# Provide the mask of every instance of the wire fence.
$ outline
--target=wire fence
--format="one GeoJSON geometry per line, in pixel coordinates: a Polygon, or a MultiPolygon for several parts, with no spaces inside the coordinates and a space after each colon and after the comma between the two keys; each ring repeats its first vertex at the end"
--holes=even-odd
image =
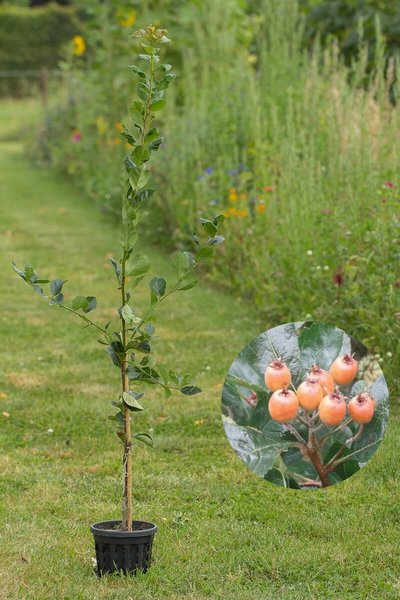
{"type": "Polygon", "coordinates": [[[10,70],[4,69],[0,69],[0,96],[20,97],[40,94],[44,104],[47,104],[47,100],[50,82],[56,80],[63,80],[66,74],[63,70],[43,68],[41,69],[10,70]]]}

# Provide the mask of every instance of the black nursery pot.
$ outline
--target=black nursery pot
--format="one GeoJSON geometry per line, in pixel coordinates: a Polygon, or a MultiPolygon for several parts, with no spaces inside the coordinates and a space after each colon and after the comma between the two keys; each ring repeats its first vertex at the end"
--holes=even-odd
{"type": "Polygon", "coordinates": [[[95,540],[95,544],[98,574],[101,576],[106,573],[120,572],[121,571],[126,574],[134,574],[139,571],[146,572],[151,565],[152,547],[153,541],[157,528],[153,523],[141,521],[133,521],[133,531],[122,531],[115,527],[120,526],[121,521],[111,521],[101,522],[93,524],[90,528],[95,540]]]}

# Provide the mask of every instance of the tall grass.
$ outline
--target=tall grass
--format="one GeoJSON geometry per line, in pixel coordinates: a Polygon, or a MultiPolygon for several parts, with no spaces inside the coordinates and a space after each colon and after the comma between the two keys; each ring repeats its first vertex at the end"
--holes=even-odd
{"type": "MultiPolygon", "coordinates": [[[[399,166],[400,105],[390,100],[399,96],[399,65],[394,60],[387,64],[378,26],[375,65],[371,76],[367,45],[360,44],[358,59],[349,67],[344,65],[335,42],[305,51],[302,22],[296,0],[260,0],[258,12],[244,13],[238,0],[209,0],[185,7],[171,25],[171,36],[181,40],[180,53],[172,59],[180,66],[180,76],[175,95],[162,115],[167,140],[158,158],[154,175],[159,179],[159,238],[169,239],[177,236],[171,225],[177,219],[181,226],[205,214],[226,213],[226,244],[217,267],[209,276],[257,304],[267,326],[286,321],[313,318],[336,324],[362,339],[380,358],[387,373],[393,375],[400,356],[399,248],[400,179],[397,174],[399,166]]],[[[121,114],[110,115],[111,102],[101,105],[101,97],[115,96],[114,110],[128,102],[124,74],[113,74],[113,59],[97,61],[97,70],[79,76],[68,126],[83,129],[83,140],[73,147],[62,142],[64,119],[52,119],[58,126],[48,129],[54,157],[96,197],[101,189],[102,201],[118,196],[117,164],[123,146],[113,146],[114,124],[110,121],[109,134],[100,133],[96,124],[97,114],[106,115],[108,120],[120,120],[121,114]],[[84,100],[90,87],[90,98],[98,98],[97,106],[84,100]],[[100,170],[98,156],[109,168],[100,170]]],[[[114,64],[121,64],[120,54],[114,64]]]]}
{"type": "Polygon", "coordinates": [[[344,65],[334,42],[323,51],[317,44],[312,53],[305,51],[302,42],[302,26],[295,1],[264,0],[261,23],[255,37],[257,62],[247,46],[238,43],[242,32],[240,19],[233,17],[230,4],[218,1],[204,3],[204,17],[194,24],[194,45],[183,54],[184,94],[178,96],[166,115],[168,143],[158,165],[158,172],[163,181],[162,214],[173,215],[184,222],[201,213],[227,211],[225,255],[212,277],[234,288],[240,295],[254,298],[266,316],[268,324],[311,317],[335,323],[358,335],[388,362],[387,352],[398,355],[399,311],[399,175],[400,106],[391,104],[390,96],[397,95],[399,67],[394,61],[385,66],[383,45],[378,42],[373,76],[366,75],[367,48],[361,44],[358,60],[349,69],[344,65]],[[233,185],[247,195],[230,203],[228,189],[233,185]],[[265,202],[266,212],[256,212],[261,197],[265,202]],[[228,209],[239,205],[243,208],[241,216],[228,209]],[[241,172],[232,179],[230,172],[241,164],[241,172]],[[264,186],[273,186],[273,192],[265,192],[264,186]],[[388,187],[387,181],[393,182],[397,187],[388,187]]]}

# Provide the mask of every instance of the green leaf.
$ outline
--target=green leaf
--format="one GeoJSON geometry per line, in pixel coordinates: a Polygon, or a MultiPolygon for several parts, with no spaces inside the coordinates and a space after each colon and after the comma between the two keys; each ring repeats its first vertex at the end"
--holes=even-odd
{"type": "Polygon", "coordinates": [[[159,64],[157,68],[157,70],[160,70],[166,73],[167,73],[172,70],[172,66],[169,64],[165,64],[165,63],[163,64],[159,64]]]}
{"type": "Polygon", "coordinates": [[[195,395],[202,392],[201,388],[198,387],[193,385],[187,385],[182,387],[181,387],[179,391],[184,395],[195,395]]]}
{"type": "Polygon", "coordinates": [[[192,264],[190,260],[189,253],[183,252],[175,255],[172,261],[172,268],[179,278],[183,277],[187,271],[191,268],[192,264]]]}
{"type": "Polygon", "coordinates": [[[87,298],[81,295],[74,298],[73,299],[71,305],[73,310],[77,311],[77,310],[86,308],[88,303],[87,298]]]}
{"type": "Polygon", "coordinates": [[[64,302],[64,297],[62,293],[60,293],[53,297],[55,298],[49,301],[49,305],[63,304],[64,302]]]}
{"type": "Polygon", "coordinates": [[[144,145],[138,145],[135,149],[132,154],[132,158],[136,165],[140,165],[149,160],[150,156],[148,148],[144,145]]]}
{"type": "Polygon", "coordinates": [[[12,267],[15,272],[25,281],[26,281],[26,277],[24,272],[18,268],[17,267],[15,261],[12,261],[12,267]]]}
{"type": "Polygon", "coordinates": [[[130,65],[129,68],[142,78],[144,79],[148,79],[148,75],[141,69],[136,65],[130,65]]]}
{"type": "Polygon", "coordinates": [[[118,281],[121,286],[122,283],[122,277],[121,268],[119,264],[112,258],[110,258],[109,261],[113,267],[114,270],[118,281]]]}
{"type": "Polygon", "coordinates": [[[139,432],[141,433],[134,434],[133,433],[132,438],[142,442],[151,447],[153,447],[153,440],[149,433],[143,432],[139,432]]]}
{"type": "Polygon", "coordinates": [[[341,354],[351,353],[351,342],[349,336],[339,329],[323,323],[314,323],[310,326],[304,328],[299,337],[298,342],[300,350],[300,359],[305,371],[309,370],[314,364],[318,364],[323,369],[328,370],[336,358],[341,354]]]}
{"type": "Polygon", "coordinates": [[[197,252],[196,257],[197,261],[203,260],[207,260],[211,258],[214,254],[214,251],[212,247],[203,247],[197,252]]]}
{"type": "Polygon", "coordinates": [[[37,274],[33,267],[32,266],[28,264],[29,265],[25,265],[25,271],[24,273],[26,281],[30,283],[34,283],[38,278],[37,274]]]}
{"type": "Polygon", "coordinates": [[[136,316],[133,311],[129,304],[125,304],[119,311],[122,318],[126,323],[131,323],[135,324],[140,322],[141,321],[140,317],[136,316]]]}
{"type": "Polygon", "coordinates": [[[141,128],[143,126],[144,118],[144,108],[141,102],[137,101],[134,101],[129,109],[130,114],[134,120],[135,124],[141,128]]]}
{"type": "Polygon", "coordinates": [[[161,144],[164,142],[164,138],[162,136],[154,141],[149,145],[149,150],[152,151],[157,151],[161,144]]]}
{"type": "Polygon", "coordinates": [[[179,285],[177,289],[180,291],[185,291],[193,288],[198,282],[198,280],[196,279],[192,279],[188,280],[183,280],[179,285]]]}
{"type": "Polygon", "coordinates": [[[139,253],[132,256],[129,260],[126,266],[126,274],[135,277],[143,275],[147,272],[150,266],[150,262],[146,255],[139,253]]]}
{"type": "Polygon", "coordinates": [[[55,279],[50,282],[50,290],[53,296],[57,296],[61,291],[66,280],[59,279],[55,279]]]}
{"type": "Polygon", "coordinates": [[[158,129],[155,127],[151,129],[150,129],[148,133],[146,135],[144,140],[146,144],[149,144],[160,137],[160,133],[158,129]]]}
{"type": "Polygon", "coordinates": [[[166,288],[166,280],[161,277],[155,277],[150,281],[151,299],[151,304],[153,304],[165,294],[166,288]]]}
{"type": "Polygon", "coordinates": [[[122,413],[120,412],[118,412],[118,413],[112,416],[109,416],[108,419],[114,421],[118,422],[119,425],[124,425],[124,417],[122,413]]]}
{"type": "Polygon", "coordinates": [[[207,219],[201,218],[200,217],[200,222],[202,226],[207,233],[208,235],[213,236],[217,233],[217,228],[215,224],[211,221],[207,219]]]}
{"type": "Polygon", "coordinates": [[[136,393],[132,391],[128,392],[123,392],[122,394],[122,398],[124,403],[130,410],[134,412],[143,411],[144,409],[138,401],[144,394],[142,393],[136,393]]]}
{"type": "Polygon", "coordinates": [[[96,309],[97,305],[97,301],[95,297],[91,296],[87,296],[86,298],[87,304],[83,309],[84,313],[86,313],[86,314],[96,309]]]}
{"type": "Polygon", "coordinates": [[[159,100],[151,103],[150,106],[152,111],[155,112],[159,111],[160,110],[165,107],[166,102],[165,98],[163,98],[159,100]]]}
{"type": "Polygon", "coordinates": [[[122,366],[122,362],[120,358],[111,345],[106,348],[106,350],[112,361],[115,366],[120,368],[122,366]]]}
{"type": "Polygon", "coordinates": [[[44,296],[44,292],[41,286],[37,284],[33,284],[33,288],[36,293],[41,296],[44,296]]]}

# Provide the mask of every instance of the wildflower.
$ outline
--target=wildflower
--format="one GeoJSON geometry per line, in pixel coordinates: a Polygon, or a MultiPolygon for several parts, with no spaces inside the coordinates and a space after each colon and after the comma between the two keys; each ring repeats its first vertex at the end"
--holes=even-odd
{"type": "Polygon", "coordinates": [[[46,431],[51,434],[52,433],[54,433],[54,429],[50,428],[46,431]]]}
{"type": "Polygon", "coordinates": [[[313,254],[312,250],[307,250],[307,256],[312,256],[313,254]]]}
{"type": "Polygon", "coordinates": [[[266,210],[266,205],[262,203],[259,203],[255,208],[255,210],[259,213],[264,213],[266,210]]]}
{"type": "Polygon", "coordinates": [[[124,127],[122,123],[120,122],[116,122],[114,127],[115,127],[116,130],[120,133],[122,133],[124,131],[124,127]]]}
{"type": "Polygon", "coordinates": [[[118,21],[119,25],[123,27],[131,27],[135,24],[136,20],[136,15],[135,11],[131,11],[122,13],[122,12],[117,13],[118,21]]]}
{"type": "Polygon", "coordinates": [[[213,173],[213,168],[211,167],[207,167],[204,172],[205,174],[210,175],[213,173]]]}
{"type": "Polygon", "coordinates": [[[237,209],[233,207],[229,207],[224,213],[224,216],[228,218],[228,217],[235,216],[237,212],[237,209]]]}
{"type": "Polygon", "coordinates": [[[197,426],[203,425],[205,423],[205,419],[198,419],[194,421],[194,424],[197,426]]]}
{"type": "Polygon", "coordinates": [[[100,115],[96,117],[96,125],[98,132],[100,135],[104,135],[107,129],[107,125],[106,121],[103,116],[100,115]]]}
{"type": "Polygon", "coordinates": [[[79,131],[75,130],[73,133],[72,137],[72,141],[75,143],[81,141],[82,137],[81,133],[79,131]]]}
{"type": "Polygon", "coordinates": [[[86,45],[84,40],[82,36],[81,35],[77,35],[73,37],[72,41],[74,46],[73,53],[76,56],[80,56],[84,53],[86,49],[86,45]]]}
{"type": "Polygon", "coordinates": [[[251,52],[248,56],[248,61],[250,65],[255,65],[257,62],[258,58],[256,54],[252,53],[251,52]]]}
{"type": "Polygon", "coordinates": [[[228,198],[230,202],[236,202],[238,198],[238,196],[237,192],[235,188],[230,188],[229,193],[229,194],[228,198]]]}
{"type": "Polygon", "coordinates": [[[390,351],[386,353],[387,357],[390,358],[393,356],[392,351],[391,353],[390,351]]]}
{"type": "Polygon", "coordinates": [[[247,209],[241,209],[237,210],[237,216],[241,218],[244,218],[248,216],[249,212],[247,209]]]}
{"type": "Polygon", "coordinates": [[[269,186],[264,186],[263,190],[267,192],[273,192],[275,188],[273,187],[275,186],[267,185],[269,186]]]}
{"type": "Polygon", "coordinates": [[[390,189],[394,189],[395,187],[394,183],[390,181],[385,181],[383,185],[385,185],[383,186],[390,189]]]}
{"type": "Polygon", "coordinates": [[[327,265],[325,265],[324,268],[325,271],[328,271],[329,270],[329,266],[327,265]]]}
{"type": "Polygon", "coordinates": [[[10,413],[6,412],[8,411],[3,411],[2,414],[4,417],[8,418],[10,417],[10,413]]]}
{"type": "Polygon", "coordinates": [[[8,395],[8,394],[4,392],[0,392],[0,399],[7,399],[8,395]]]}
{"type": "Polygon", "coordinates": [[[339,270],[338,269],[333,277],[333,282],[334,284],[339,286],[343,285],[345,281],[344,278],[344,273],[342,269],[339,270]]]}

